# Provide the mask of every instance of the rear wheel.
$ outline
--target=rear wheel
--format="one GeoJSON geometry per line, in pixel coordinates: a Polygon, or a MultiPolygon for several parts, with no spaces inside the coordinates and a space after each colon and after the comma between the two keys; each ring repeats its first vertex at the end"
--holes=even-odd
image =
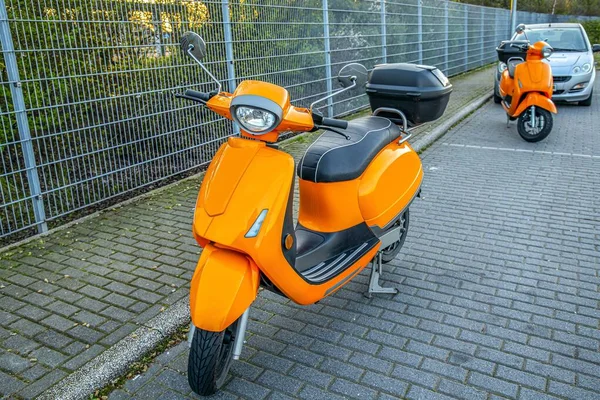
{"type": "Polygon", "coordinates": [[[592,102],[593,94],[593,89],[590,93],[590,95],[587,99],[583,101],[579,101],[579,103],[577,103],[581,106],[591,106],[592,102]]]}
{"type": "Polygon", "coordinates": [[[400,251],[403,245],[407,235],[409,226],[409,210],[407,209],[400,217],[394,226],[395,227],[400,226],[400,235],[399,240],[394,243],[386,248],[382,250],[382,263],[388,263],[393,260],[400,251]]]}
{"type": "Polygon", "coordinates": [[[532,142],[537,142],[542,140],[550,134],[553,126],[553,121],[552,114],[548,111],[539,107],[535,107],[535,128],[532,123],[531,112],[531,108],[526,109],[518,118],[517,128],[520,135],[525,141],[532,142]]]}
{"type": "Polygon", "coordinates": [[[231,364],[238,322],[237,320],[222,332],[212,332],[196,328],[191,345],[188,362],[188,381],[193,391],[202,396],[208,396],[217,392],[223,385],[227,377],[231,364]]]}

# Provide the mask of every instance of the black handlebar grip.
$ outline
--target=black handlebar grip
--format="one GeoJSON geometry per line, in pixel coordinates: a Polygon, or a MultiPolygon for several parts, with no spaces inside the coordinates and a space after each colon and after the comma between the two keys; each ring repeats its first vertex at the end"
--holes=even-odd
{"type": "Polygon", "coordinates": [[[197,99],[198,101],[202,101],[204,102],[209,101],[211,97],[209,93],[201,92],[193,90],[186,90],[185,92],[185,96],[186,96],[193,99],[197,99]]]}
{"type": "Polygon", "coordinates": [[[348,122],[344,120],[340,120],[328,118],[323,118],[321,124],[325,126],[334,127],[345,129],[348,127],[348,122]]]}

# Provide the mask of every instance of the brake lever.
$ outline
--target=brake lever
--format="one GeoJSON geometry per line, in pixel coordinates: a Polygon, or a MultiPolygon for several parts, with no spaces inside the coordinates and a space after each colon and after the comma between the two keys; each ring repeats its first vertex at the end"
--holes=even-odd
{"type": "Polygon", "coordinates": [[[318,129],[321,129],[333,132],[342,136],[347,140],[351,140],[351,137],[342,132],[339,131],[327,126],[318,126],[318,129]]]}

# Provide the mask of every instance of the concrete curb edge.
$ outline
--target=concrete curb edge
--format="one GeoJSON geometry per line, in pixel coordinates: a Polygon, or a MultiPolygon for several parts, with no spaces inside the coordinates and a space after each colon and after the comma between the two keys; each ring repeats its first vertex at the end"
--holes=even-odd
{"type": "MultiPolygon", "coordinates": [[[[68,400],[88,399],[90,394],[97,390],[102,388],[123,374],[132,363],[138,360],[181,327],[190,323],[189,310],[189,299],[187,295],[129,335],[115,344],[83,366],[60,381],[42,394],[38,399],[43,400],[63,399],[68,400]]],[[[474,100],[456,114],[443,123],[432,130],[418,137],[413,147],[417,152],[425,149],[450,130],[453,126],[485,104],[492,96],[492,91],[474,100]]]]}
{"type": "Polygon", "coordinates": [[[91,393],[106,386],[113,380],[124,374],[132,363],[138,360],[153,349],[163,340],[169,337],[180,327],[189,324],[189,297],[185,296],[143,325],[74,372],[63,379],[40,395],[39,400],[53,400],[57,399],[66,400],[88,399],[91,393]]]}
{"type": "Polygon", "coordinates": [[[428,147],[452,129],[452,127],[481,107],[491,99],[494,91],[490,91],[469,103],[453,116],[429,132],[423,134],[418,136],[412,146],[415,151],[420,152],[428,147]]]}

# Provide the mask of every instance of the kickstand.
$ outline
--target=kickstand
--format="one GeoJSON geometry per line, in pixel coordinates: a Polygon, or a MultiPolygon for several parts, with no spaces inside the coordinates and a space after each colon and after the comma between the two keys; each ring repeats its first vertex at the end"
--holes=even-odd
{"type": "Polygon", "coordinates": [[[368,293],[366,293],[366,297],[371,299],[373,294],[397,294],[399,289],[387,287],[382,287],[379,282],[382,271],[382,253],[378,252],[375,258],[371,262],[371,272],[368,293]]]}
{"type": "Polygon", "coordinates": [[[506,126],[507,128],[511,127],[509,126],[510,122],[510,118],[507,114],[506,126]]]}

